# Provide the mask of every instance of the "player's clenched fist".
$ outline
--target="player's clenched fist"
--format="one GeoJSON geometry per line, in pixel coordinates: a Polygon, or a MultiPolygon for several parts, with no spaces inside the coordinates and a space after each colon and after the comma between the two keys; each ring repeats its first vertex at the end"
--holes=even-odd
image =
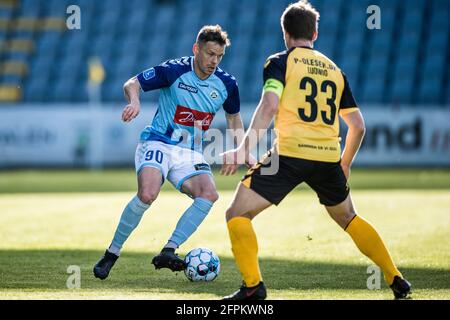
{"type": "Polygon", "coordinates": [[[140,111],[140,103],[129,103],[124,109],[122,115],[122,119],[124,122],[128,122],[132,120],[136,117],[137,117],[140,111]]]}

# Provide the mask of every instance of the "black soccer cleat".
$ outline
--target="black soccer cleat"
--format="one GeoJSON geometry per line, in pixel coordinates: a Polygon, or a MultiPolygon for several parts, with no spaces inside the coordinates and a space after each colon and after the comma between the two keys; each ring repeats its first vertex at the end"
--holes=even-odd
{"type": "Polygon", "coordinates": [[[176,271],[181,271],[185,269],[186,269],[186,263],[175,254],[175,249],[171,248],[163,248],[159,255],[158,255],[154,257],[153,256],[152,263],[155,267],[155,269],[167,268],[175,272],[176,271]]]}
{"type": "Polygon", "coordinates": [[[227,296],[222,299],[224,300],[237,300],[241,301],[248,300],[263,300],[267,298],[266,288],[263,282],[260,282],[259,284],[253,287],[246,287],[244,283],[240,289],[232,294],[227,296]]]}
{"type": "Polygon", "coordinates": [[[103,280],[107,278],[111,269],[119,257],[119,256],[116,255],[106,250],[104,255],[102,257],[93,268],[93,272],[95,277],[100,279],[103,280]]]}
{"type": "Polygon", "coordinates": [[[402,278],[398,276],[395,276],[392,285],[390,285],[390,287],[394,293],[395,299],[404,299],[408,297],[411,293],[411,285],[407,280],[402,278]]]}

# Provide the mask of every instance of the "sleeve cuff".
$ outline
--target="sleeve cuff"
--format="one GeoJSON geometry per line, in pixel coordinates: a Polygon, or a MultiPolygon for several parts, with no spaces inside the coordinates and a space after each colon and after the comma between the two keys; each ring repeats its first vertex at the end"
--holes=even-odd
{"type": "Polygon", "coordinates": [[[339,113],[341,116],[344,115],[354,112],[359,110],[359,108],[355,107],[351,107],[349,108],[339,109],[339,113]]]}

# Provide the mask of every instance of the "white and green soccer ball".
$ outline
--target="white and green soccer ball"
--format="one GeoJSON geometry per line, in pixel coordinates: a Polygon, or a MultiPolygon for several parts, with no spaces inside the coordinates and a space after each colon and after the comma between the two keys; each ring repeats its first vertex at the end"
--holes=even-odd
{"type": "Polygon", "coordinates": [[[184,260],[187,266],[184,272],[187,278],[191,281],[206,281],[206,282],[215,280],[220,272],[220,262],[219,257],[210,249],[203,247],[192,249],[186,256],[184,260]]]}

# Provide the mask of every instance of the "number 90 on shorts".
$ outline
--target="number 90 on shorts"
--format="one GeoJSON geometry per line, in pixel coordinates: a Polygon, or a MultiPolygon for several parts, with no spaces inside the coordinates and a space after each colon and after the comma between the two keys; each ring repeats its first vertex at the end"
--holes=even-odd
{"type": "Polygon", "coordinates": [[[201,153],[188,149],[179,147],[175,145],[171,145],[158,141],[142,141],[137,145],[135,156],[135,164],[136,172],[138,175],[143,168],[148,167],[152,167],[160,170],[164,180],[167,179],[178,189],[180,189],[183,182],[187,179],[193,176],[206,173],[211,175],[210,167],[201,153]]]}

